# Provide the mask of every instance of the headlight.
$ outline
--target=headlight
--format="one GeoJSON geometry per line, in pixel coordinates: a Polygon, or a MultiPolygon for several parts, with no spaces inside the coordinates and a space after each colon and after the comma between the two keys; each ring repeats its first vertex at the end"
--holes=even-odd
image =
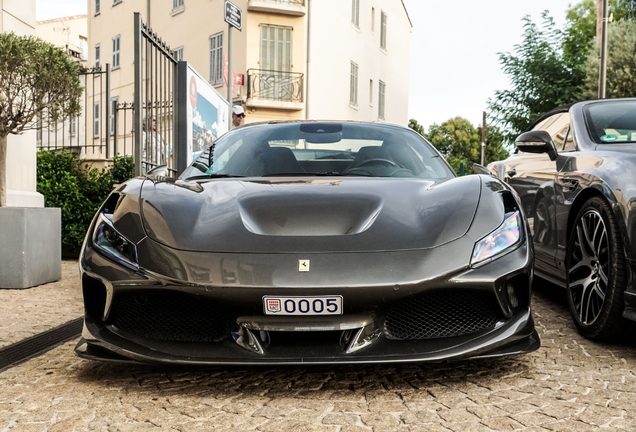
{"type": "Polygon", "coordinates": [[[483,264],[511,251],[520,244],[522,236],[521,218],[519,212],[515,212],[504,220],[501,226],[490,234],[479,241],[475,244],[471,260],[471,266],[475,267],[483,264]]]}
{"type": "Polygon", "coordinates": [[[102,213],[99,217],[93,232],[92,239],[92,243],[97,250],[104,255],[134,270],[139,270],[137,255],[136,245],[131,241],[127,239],[115,229],[110,219],[102,213]]]}

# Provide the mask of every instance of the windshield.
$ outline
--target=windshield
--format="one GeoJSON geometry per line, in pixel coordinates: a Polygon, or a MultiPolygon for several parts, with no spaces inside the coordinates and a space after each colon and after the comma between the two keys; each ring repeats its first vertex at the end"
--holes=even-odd
{"type": "Polygon", "coordinates": [[[636,100],[626,100],[622,101],[601,102],[588,105],[584,108],[585,117],[591,137],[593,141],[600,144],[607,143],[636,143],[636,100]]]}
{"type": "Polygon", "coordinates": [[[341,176],[390,177],[408,178],[412,177],[439,180],[446,180],[455,176],[432,147],[415,133],[398,127],[377,124],[341,123],[312,123],[263,124],[238,129],[223,136],[201,154],[184,172],[179,178],[186,179],[196,177],[256,177],[279,176],[341,176]]]}

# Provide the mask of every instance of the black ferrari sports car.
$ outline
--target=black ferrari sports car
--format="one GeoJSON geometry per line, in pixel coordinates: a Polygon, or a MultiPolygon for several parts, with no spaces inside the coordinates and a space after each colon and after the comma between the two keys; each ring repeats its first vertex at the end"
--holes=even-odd
{"type": "Polygon", "coordinates": [[[190,364],[295,364],[396,362],[488,357],[526,353],[540,347],[530,308],[530,289],[533,277],[533,248],[527,236],[527,225],[515,193],[502,182],[487,175],[472,175],[458,178],[437,151],[416,132],[402,126],[349,122],[287,122],[244,126],[222,136],[175,179],[150,175],[125,182],[109,196],[95,217],[84,243],[80,261],[85,309],[85,325],[75,353],[84,358],[110,361],[190,364]]]}
{"type": "Polygon", "coordinates": [[[569,307],[575,323],[583,336],[594,339],[614,338],[625,332],[625,319],[636,320],[636,287],[634,283],[636,269],[636,99],[615,99],[581,102],[557,108],[540,118],[529,131],[519,136],[516,142],[519,151],[506,160],[489,164],[492,174],[509,184],[519,195],[530,225],[536,256],[536,274],[566,288],[569,307]]]}

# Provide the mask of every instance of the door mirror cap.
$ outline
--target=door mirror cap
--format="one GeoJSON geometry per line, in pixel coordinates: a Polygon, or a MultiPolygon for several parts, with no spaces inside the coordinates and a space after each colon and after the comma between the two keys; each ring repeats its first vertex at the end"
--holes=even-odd
{"type": "Polygon", "coordinates": [[[487,168],[480,164],[474,163],[472,169],[472,173],[475,174],[479,174],[492,175],[492,173],[487,168]]]}
{"type": "Polygon", "coordinates": [[[528,153],[547,153],[551,160],[556,160],[558,153],[555,145],[549,133],[543,130],[538,130],[534,131],[529,131],[522,134],[516,139],[515,144],[520,151],[528,153]]]}
{"type": "Polygon", "coordinates": [[[159,165],[146,173],[147,176],[164,177],[170,177],[170,172],[167,166],[168,165],[159,165]]]}

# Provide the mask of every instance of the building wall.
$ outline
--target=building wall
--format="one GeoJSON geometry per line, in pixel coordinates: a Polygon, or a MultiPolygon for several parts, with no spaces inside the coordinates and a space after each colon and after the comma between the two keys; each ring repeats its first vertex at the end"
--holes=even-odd
{"type": "MultiPolygon", "coordinates": [[[[248,69],[260,69],[260,25],[267,24],[293,27],[293,49],[292,71],[304,74],[306,88],[303,93],[308,100],[309,117],[320,119],[378,121],[378,83],[381,79],[386,85],[385,121],[403,124],[408,122],[409,53],[410,46],[411,25],[401,0],[361,0],[360,29],[355,28],[351,23],[351,0],[305,0],[307,13],[296,16],[253,10],[253,4],[276,4],[271,2],[254,0],[237,0],[233,2],[243,10],[243,31],[233,30],[233,72],[244,74],[244,84],[235,89],[234,102],[246,105],[246,123],[258,121],[303,119],[307,116],[305,103],[251,103],[247,99],[248,69]],[[350,61],[355,61],[359,66],[358,106],[354,109],[349,105],[350,61]],[[387,51],[380,50],[380,18],[382,9],[388,14],[387,51]],[[311,19],[311,61],[308,79],[307,72],[307,43],[308,19],[311,19]],[[371,7],[375,8],[375,30],[371,31],[371,7]],[[373,80],[373,100],[369,99],[369,80],[373,80]]],[[[124,0],[113,7],[112,1],[101,1],[101,12],[96,16],[94,0],[88,0],[89,32],[89,66],[95,63],[95,45],[99,42],[101,49],[101,65],[111,61],[113,36],[121,34],[121,69],[112,71],[111,80],[112,96],[119,96],[121,102],[133,102],[133,12],[139,11],[144,21],[173,49],[183,47],[184,58],[205,78],[210,78],[210,35],[223,32],[224,56],[227,55],[228,25],[223,21],[224,0],[185,0],[183,8],[173,12],[171,0],[156,0],[151,3],[150,18],[147,14],[147,0],[124,0]]],[[[222,96],[227,96],[227,87],[224,83],[215,87],[222,96]]]]}
{"type": "Polygon", "coordinates": [[[309,81],[309,116],[314,119],[337,119],[361,121],[378,121],[379,80],[386,84],[385,121],[404,125],[408,124],[409,61],[411,25],[401,0],[360,0],[360,15],[359,28],[352,23],[352,0],[310,0],[311,23],[309,81]],[[358,106],[350,106],[350,88],[351,62],[358,64],[358,106]],[[381,10],[387,13],[387,46],[385,51],[380,46],[380,24],[381,10]],[[372,8],[376,9],[372,27],[372,8]],[[336,14],[332,11],[338,9],[344,12],[336,14]],[[369,90],[372,79],[373,89],[369,90]]]}
{"type": "MultiPolygon", "coordinates": [[[[8,138],[7,159],[7,205],[13,207],[44,207],[44,197],[36,191],[36,152],[35,131],[30,131],[18,136],[10,134],[8,138]]],[[[12,31],[20,35],[35,35],[35,0],[1,0],[0,31],[5,32],[12,31]]]]}
{"type": "MultiPolygon", "coordinates": [[[[36,35],[42,39],[51,43],[63,49],[67,48],[76,52],[80,52],[80,38],[87,40],[88,34],[87,23],[87,19],[86,15],[81,15],[36,22],[36,35]]],[[[88,52],[85,53],[87,59],[88,52]]]]}
{"type": "MultiPolygon", "coordinates": [[[[36,22],[36,35],[40,38],[57,46],[67,51],[73,60],[82,66],[86,66],[88,57],[88,44],[87,15],[80,15],[36,22]],[[80,40],[85,42],[83,47],[80,40]]],[[[43,149],[49,149],[63,146],[82,157],[86,157],[81,149],[85,141],[86,125],[85,107],[84,98],[81,99],[82,112],[79,118],[69,119],[43,127],[40,132],[36,134],[36,144],[43,149]],[[71,129],[71,121],[73,124],[71,129]]],[[[81,85],[85,87],[84,78],[80,76],[81,85]]]]}

